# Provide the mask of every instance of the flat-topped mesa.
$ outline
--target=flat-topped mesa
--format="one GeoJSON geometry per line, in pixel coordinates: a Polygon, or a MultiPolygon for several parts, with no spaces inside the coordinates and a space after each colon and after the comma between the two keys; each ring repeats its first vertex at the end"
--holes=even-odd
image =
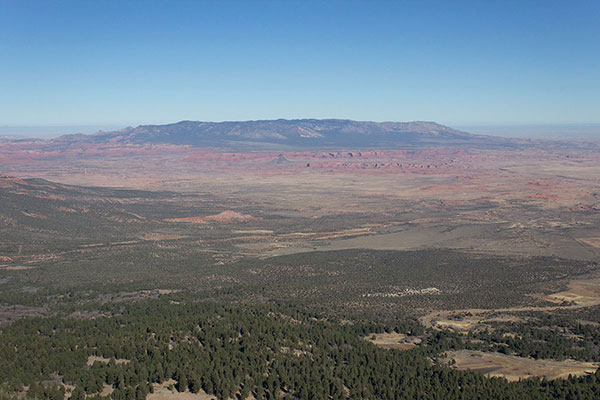
{"type": "Polygon", "coordinates": [[[512,143],[510,139],[474,135],[432,122],[421,121],[403,122],[379,122],[330,119],[302,119],[290,120],[271,120],[213,122],[185,121],[163,125],[142,125],[111,132],[99,132],[92,135],[64,135],[53,141],[59,143],[164,144],[185,145],[205,147],[224,147],[277,148],[308,148],[327,147],[348,148],[352,147],[377,148],[386,148],[409,147],[417,145],[472,144],[505,144],[512,143]]]}

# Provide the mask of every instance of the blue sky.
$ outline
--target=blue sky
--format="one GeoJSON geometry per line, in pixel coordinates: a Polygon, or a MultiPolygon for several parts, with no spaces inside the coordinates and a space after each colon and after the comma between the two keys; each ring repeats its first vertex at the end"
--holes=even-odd
{"type": "Polygon", "coordinates": [[[234,120],[313,117],[384,121],[431,120],[450,125],[486,124],[600,123],[600,1],[415,1],[410,2],[344,1],[213,1],[53,1],[1,0],[0,5],[0,125],[129,125],[172,122],[182,120],[234,120]]]}

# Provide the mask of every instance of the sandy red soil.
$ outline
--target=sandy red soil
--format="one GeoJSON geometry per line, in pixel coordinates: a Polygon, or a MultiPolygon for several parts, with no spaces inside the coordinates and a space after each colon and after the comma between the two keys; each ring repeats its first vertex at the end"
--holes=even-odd
{"type": "Polygon", "coordinates": [[[261,220],[260,218],[254,217],[250,215],[239,213],[231,210],[227,210],[218,214],[204,217],[191,217],[173,218],[165,219],[166,222],[184,222],[200,224],[205,224],[213,222],[220,223],[244,222],[261,220]]]}

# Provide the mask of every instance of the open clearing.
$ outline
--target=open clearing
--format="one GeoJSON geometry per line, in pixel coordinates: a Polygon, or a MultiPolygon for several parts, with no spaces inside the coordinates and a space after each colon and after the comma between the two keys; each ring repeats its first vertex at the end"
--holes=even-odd
{"type": "Polygon", "coordinates": [[[543,299],[557,303],[568,302],[571,304],[581,307],[595,306],[600,304],[600,278],[592,278],[594,279],[577,280],[571,281],[567,290],[563,292],[553,294],[546,297],[543,299]]]}
{"type": "Polygon", "coordinates": [[[369,341],[379,347],[387,349],[408,350],[416,347],[421,344],[422,340],[421,338],[414,336],[408,336],[404,334],[396,333],[380,333],[376,334],[372,334],[365,337],[364,339],[369,341]]]}
{"type": "MultiPolygon", "coordinates": [[[[92,356],[89,356],[87,361],[86,364],[87,366],[91,366],[96,362],[107,364],[110,362],[110,359],[104,357],[96,356],[90,355],[92,356]]],[[[127,364],[131,361],[130,360],[124,359],[116,359],[115,362],[117,364],[127,364]]]]}
{"type": "Polygon", "coordinates": [[[458,332],[468,331],[476,326],[481,322],[482,318],[478,317],[471,317],[473,318],[451,319],[439,319],[435,321],[435,326],[442,329],[451,329],[458,332]]]}
{"type": "Polygon", "coordinates": [[[205,392],[201,391],[198,393],[192,393],[187,391],[181,393],[174,390],[167,389],[170,385],[174,385],[177,381],[171,380],[158,384],[153,384],[154,392],[148,395],[147,400],[216,400],[216,396],[206,394],[205,392]]]}
{"type": "Polygon", "coordinates": [[[425,326],[440,329],[449,329],[459,332],[465,333],[470,330],[474,329],[488,321],[510,321],[515,322],[520,319],[510,315],[511,313],[528,311],[554,311],[560,309],[577,309],[600,305],[600,277],[596,276],[585,279],[580,279],[569,281],[568,290],[544,296],[540,299],[556,304],[555,306],[536,306],[514,307],[494,309],[437,310],[421,317],[420,320],[425,326]],[[495,316],[492,318],[485,318],[491,314],[495,316]]]}
{"type": "Polygon", "coordinates": [[[600,237],[595,237],[591,238],[582,238],[578,239],[579,241],[594,247],[599,248],[600,248],[600,237]]]}
{"type": "Polygon", "coordinates": [[[16,271],[29,270],[34,268],[35,267],[27,266],[14,266],[4,265],[0,265],[0,270],[12,271],[16,271]]]}
{"type": "Polygon", "coordinates": [[[566,378],[570,375],[575,375],[579,376],[594,373],[599,365],[598,363],[574,361],[572,360],[558,361],[550,360],[538,360],[495,353],[487,353],[469,350],[460,350],[448,353],[448,360],[453,359],[456,361],[455,367],[460,370],[471,370],[492,377],[501,377],[511,381],[515,381],[535,377],[544,377],[550,379],[566,378]]]}
{"type": "Polygon", "coordinates": [[[185,238],[185,236],[177,234],[166,234],[158,233],[152,232],[154,233],[149,233],[144,235],[143,238],[144,240],[153,241],[172,240],[176,240],[185,238]]]}

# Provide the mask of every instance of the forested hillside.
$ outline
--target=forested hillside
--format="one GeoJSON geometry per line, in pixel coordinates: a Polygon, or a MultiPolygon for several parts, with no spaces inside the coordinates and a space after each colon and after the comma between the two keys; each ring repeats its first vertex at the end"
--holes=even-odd
{"type": "Polygon", "coordinates": [[[6,383],[5,390],[20,390],[27,384],[29,398],[62,398],[65,389],[40,382],[61,379],[73,387],[71,399],[97,398],[106,385],[113,399],[144,399],[154,386],[172,379],[176,391],[206,392],[220,399],[250,397],[272,399],[284,397],[303,399],[443,399],[454,398],[473,399],[492,398],[517,399],[597,399],[599,394],[600,374],[552,382],[536,380],[509,383],[502,379],[489,379],[472,372],[463,372],[436,365],[431,361],[447,350],[464,347],[459,335],[440,331],[427,339],[427,346],[405,352],[381,349],[360,338],[371,333],[387,331],[422,333],[422,327],[409,322],[392,326],[364,322],[346,323],[305,312],[295,307],[278,306],[220,305],[211,303],[179,304],[160,300],[139,303],[122,308],[112,307],[113,316],[86,320],[51,318],[37,318],[21,320],[3,328],[0,337],[0,356],[5,362],[0,372],[0,379],[6,383]]]}

